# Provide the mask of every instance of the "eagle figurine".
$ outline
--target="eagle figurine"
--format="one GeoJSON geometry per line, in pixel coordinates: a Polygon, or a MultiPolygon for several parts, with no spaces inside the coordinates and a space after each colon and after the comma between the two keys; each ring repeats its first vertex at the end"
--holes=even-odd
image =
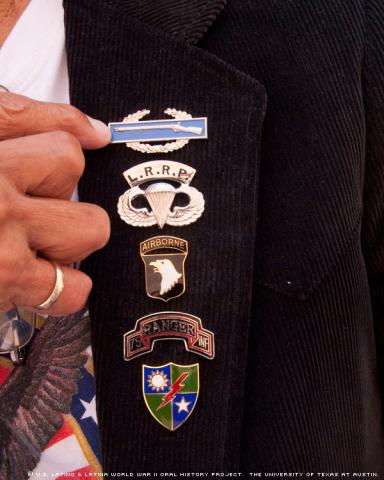
{"type": "Polygon", "coordinates": [[[77,392],[77,384],[82,375],[81,370],[88,358],[84,352],[90,343],[90,331],[89,316],[86,309],[76,314],[62,317],[48,317],[40,333],[34,338],[25,365],[15,367],[0,389],[0,480],[22,480],[28,478],[28,473],[35,468],[46,445],[63,423],[63,414],[69,414],[73,395],[77,392]]]}

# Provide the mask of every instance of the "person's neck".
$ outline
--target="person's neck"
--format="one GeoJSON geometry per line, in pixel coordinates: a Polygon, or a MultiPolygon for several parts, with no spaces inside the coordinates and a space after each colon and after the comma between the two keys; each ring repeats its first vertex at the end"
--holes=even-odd
{"type": "Polygon", "coordinates": [[[28,4],[30,0],[0,0],[0,47],[1,47],[16,23],[25,8],[28,4]]]}

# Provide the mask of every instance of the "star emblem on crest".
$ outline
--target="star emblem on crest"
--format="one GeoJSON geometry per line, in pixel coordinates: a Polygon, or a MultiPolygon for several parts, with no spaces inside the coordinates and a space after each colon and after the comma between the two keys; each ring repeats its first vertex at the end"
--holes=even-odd
{"type": "Polygon", "coordinates": [[[175,404],[178,408],[178,412],[176,413],[180,413],[183,411],[187,413],[189,413],[188,406],[193,402],[188,402],[186,401],[184,395],[179,402],[175,402],[175,404]]]}

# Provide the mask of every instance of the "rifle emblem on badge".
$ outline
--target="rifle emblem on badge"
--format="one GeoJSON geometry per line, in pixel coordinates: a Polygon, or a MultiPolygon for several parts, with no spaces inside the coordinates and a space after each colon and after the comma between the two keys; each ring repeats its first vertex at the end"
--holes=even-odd
{"type": "Polygon", "coordinates": [[[164,113],[174,118],[168,119],[140,121],[141,119],[150,113],[150,110],[140,110],[125,117],[122,122],[112,122],[108,124],[111,132],[111,143],[126,143],[127,147],[139,152],[148,154],[155,153],[166,153],[177,150],[188,144],[190,140],[203,139],[207,139],[207,117],[194,118],[188,113],[171,108],[167,108],[164,113]],[[169,141],[164,144],[160,144],[142,143],[145,142],[158,142],[169,141]]]}
{"type": "Polygon", "coordinates": [[[122,220],[131,226],[148,227],[157,224],[161,229],[166,224],[173,226],[181,226],[188,225],[196,221],[203,214],[205,201],[203,195],[195,188],[189,185],[196,172],[196,170],[184,164],[172,161],[161,160],[142,163],[127,170],[123,174],[131,188],[121,195],[118,202],[118,212],[122,220]],[[181,206],[173,205],[176,195],[185,194],[189,199],[187,205],[181,206]],[[146,207],[138,208],[134,206],[133,201],[140,197],[144,198],[147,202],[150,209],[146,207]],[[176,188],[172,183],[179,184],[176,188]]]}

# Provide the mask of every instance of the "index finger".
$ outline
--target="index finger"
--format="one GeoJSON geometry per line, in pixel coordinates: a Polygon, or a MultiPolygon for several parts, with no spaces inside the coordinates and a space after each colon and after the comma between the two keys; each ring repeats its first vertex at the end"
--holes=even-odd
{"type": "Polygon", "coordinates": [[[103,122],[89,117],[75,107],[65,104],[42,102],[20,95],[8,92],[0,92],[0,140],[7,139],[53,131],[65,131],[73,135],[79,140],[82,147],[86,149],[93,149],[100,148],[106,145],[110,142],[110,132],[108,127],[103,122]]]}

